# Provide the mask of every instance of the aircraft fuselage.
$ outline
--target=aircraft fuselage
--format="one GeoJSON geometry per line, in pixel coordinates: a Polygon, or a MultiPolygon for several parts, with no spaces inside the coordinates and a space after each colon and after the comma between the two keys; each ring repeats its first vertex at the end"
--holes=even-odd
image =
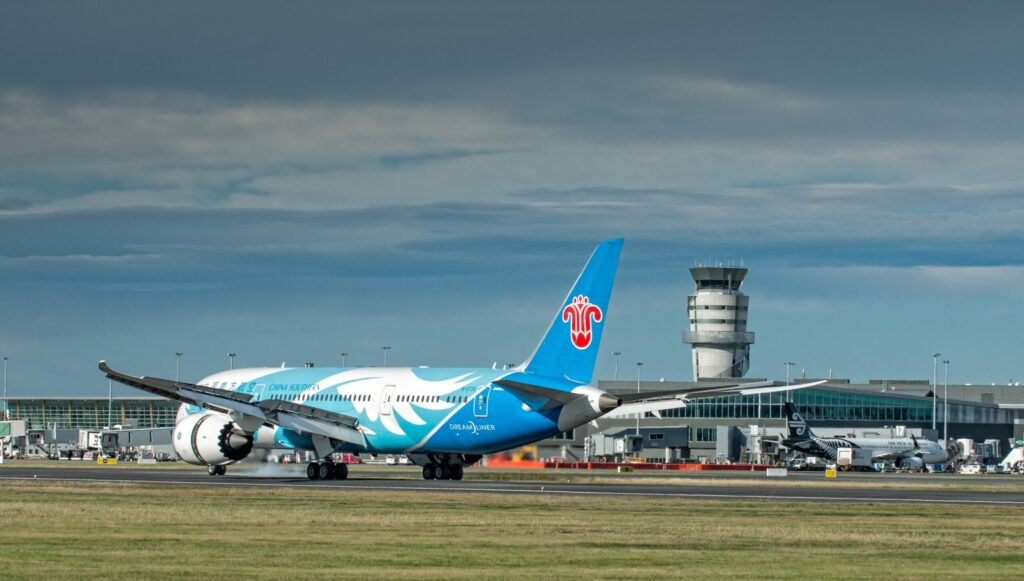
{"type": "MultiPolygon", "coordinates": [[[[358,428],[365,437],[365,447],[346,442],[337,451],[381,453],[490,453],[515,447],[560,433],[557,410],[533,410],[521,399],[499,386],[492,386],[491,382],[510,375],[514,371],[487,369],[392,368],[257,368],[223,371],[204,378],[199,385],[252,395],[254,401],[278,399],[346,415],[358,419],[358,428]]],[[[313,445],[309,437],[289,429],[264,427],[256,435],[257,448],[312,449],[313,445]]],[[[179,416],[206,411],[198,406],[182,405],[179,416]]]]}

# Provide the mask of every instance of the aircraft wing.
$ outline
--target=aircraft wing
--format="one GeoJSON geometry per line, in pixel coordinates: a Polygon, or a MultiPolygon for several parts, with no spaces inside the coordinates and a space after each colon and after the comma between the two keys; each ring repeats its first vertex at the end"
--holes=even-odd
{"type": "Polygon", "coordinates": [[[617,394],[624,404],[604,416],[608,418],[622,417],[649,412],[660,418],[660,412],[685,407],[690,401],[722,396],[767,394],[802,389],[823,384],[827,380],[822,380],[803,384],[785,385],[777,385],[773,382],[762,382],[701,387],[692,387],[675,390],[634,394],[617,394]]]}
{"type": "Polygon", "coordinates": [[[227,414],[244,430],[254,432],[262,425],[282,426],[303,433],[361,445],[365,445],[365,437],[358,427],[358,420],[352,417],[304,405],[276,399],[257,401],[252,401],[252,395],[176,381],[147,377],[136,377],[113,370],[105,361],[100,361],[99,368],[110,379],[126,385],[184,403],[227,414]]]}
{"type": "Polygon", "coordinates": [[[895,460],[901,458],[910,458],[915,457],[919,458],[923,456],[924,452],[921,448],[916,436],[910,435],[912,441],[915,447],[900,451],[888,452],[873,456],[871,461],[880,461],[895,460]]]}
{"type": "Polygon", "coordinates": [[[916,448],[912,448],[901,451],[886,452],[881,454],[873,455],[871,459],[874,461],[881,461],[896,460],[902,458],[907,458],[920,457],[924,454],[916,448]]]}

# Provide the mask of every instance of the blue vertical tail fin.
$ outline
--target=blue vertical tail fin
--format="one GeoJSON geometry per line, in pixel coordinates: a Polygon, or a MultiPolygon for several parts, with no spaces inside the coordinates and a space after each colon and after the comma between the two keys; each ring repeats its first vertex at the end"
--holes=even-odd
{"type": "Polygon", "coordinates": [[[563,378],[580,383],[591,383],[593,372],[607,315],[614,280],[624,240],[620,238],[605,241],[598,245],[565,299],[562,303],[545,335],[531,356],[520,368],[524,372],[547,377],[563,378]]]}

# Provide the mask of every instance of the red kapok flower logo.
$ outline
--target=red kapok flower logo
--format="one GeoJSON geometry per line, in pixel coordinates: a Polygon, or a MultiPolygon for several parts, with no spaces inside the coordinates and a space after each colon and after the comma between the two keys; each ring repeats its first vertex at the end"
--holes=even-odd
{"type": "Polygon", "coordinates": [[[564,309],[562,313],[562,321],[570,323],[570,334],[573,345],[578,349],[585,349],[589,347],[592,341],[592,322],[601,322],[603,317],[601,309],[596,305],[591,304],[588,297],[579,294],[564,309]]]}

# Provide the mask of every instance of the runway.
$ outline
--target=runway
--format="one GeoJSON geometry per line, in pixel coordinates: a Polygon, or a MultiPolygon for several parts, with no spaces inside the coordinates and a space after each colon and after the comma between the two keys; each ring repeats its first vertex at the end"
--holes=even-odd
{"type": "Polygon", "coordinates": [[[303,477],[260,477],[241,471],[222,477],[209,477],[204,470],[169,470],[91,466],[51,468],[47,467],[9,467],[0,468],[0,481],[29,481],[223,487],[295,488],[314,490],[353,490],[383,492],[480,493],[538,495],[643,497],[673,499],[798,501],[803,502],[842,502],[999,505],[1010,507],[1024,507],[1024,482],[1013,480],[1009,491],[975,490],[967,483],[960,482],[954,487],[924,486],[919,488],[873,486],[867,487],[845,486],[842,481],[813,481],[802,479],[788,483],[770,483],[755,476],[736,481],[724,482],[709,478],[694,478],[684,483],[637,483],[623,477],[621,483],[468,480],[460,481],[427,481],[411,477],[401,478],[375,476],[373,471],[355,472],[350,479],[339,481],[310,481],[303,477]]]}

